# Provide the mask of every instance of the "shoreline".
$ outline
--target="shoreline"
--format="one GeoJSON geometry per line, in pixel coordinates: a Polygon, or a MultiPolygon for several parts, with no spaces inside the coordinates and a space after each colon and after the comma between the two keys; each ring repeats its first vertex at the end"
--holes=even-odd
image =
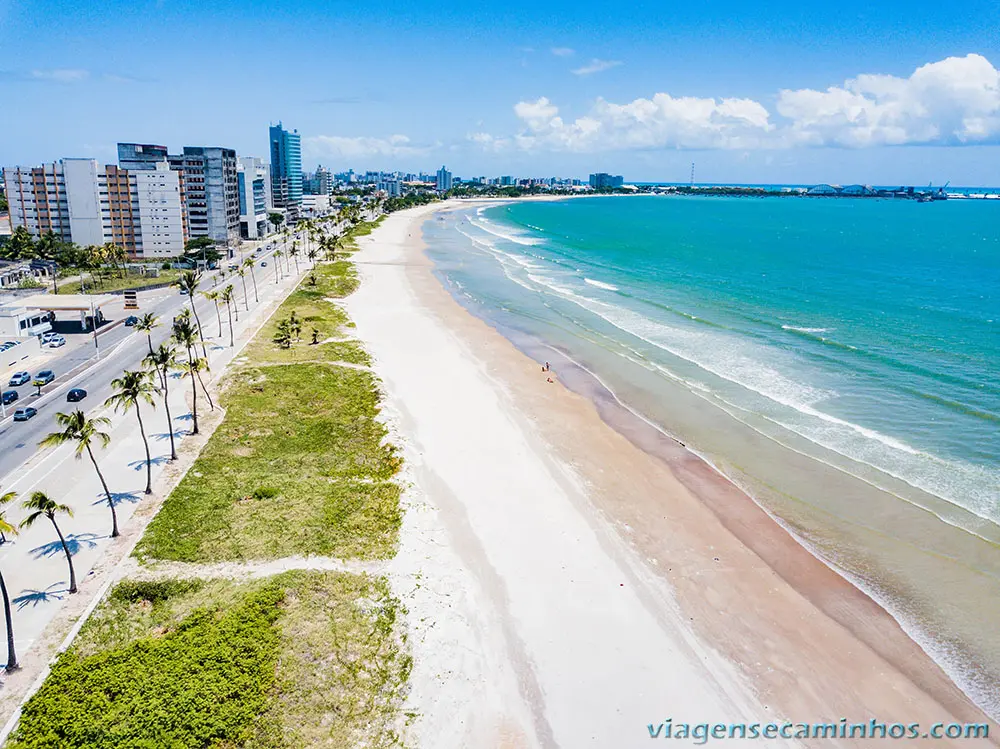
{"type": "MultiPolygon", "coordinates": [[[[365,279],[350,309],[382,375],[393,407],[404,412],[414,409],[393,387],[420,374],[405,374],[398,351],[388,363],[390,336],[376,323],[366,289],[383,297],[389,285],[409,297],[392,300],[439,329],[474,364],[534,452],[562,482],[571,507],[594,531],[606,556],[628,580],[640,606],[659,628],[645,645],[670,640],[682,652],[704,690],[695,699],[764,720],[781,716],[797,722],[864,721],[873,716],[887,722],[986,721],[981,712],[881,606],[813,554],[755,501],[704,460],[649,424],[645,430],[621,417],[625,406],[587,391],[586,379],[556,366],[567,386],[546,383],[535,362],[495,329],[465,310],[441,284],[422,248],[420,225],[435,213],[469,204],[465,201],[391,215],[371,237],[361,240],[357,263],[365,279]],[[385,267],[392,259],[405,264],[385,267]]],[[[400,425],[404,441],[420,444],[433,426],[427,416],[400,425]]],[[[423,497],[442,515],[441,487],[418,472],[414,478],[423,497]]],[[[476,499],[451,488],[453,509],[475,514],[476,499]]],[[[484,533],[473,525],[446,535],[452,548],[484,533]]],[[[544,666],[534,671],[545,694],[561,691],[544,666]]],[[[529,636],[523,642],[536,664],[548,646],[529,636]]],[[[666,673],[650,684],[671,693],[680,686],[666,673]]],[[[637,729],[675,707],[666,704],[633,727],[637,729]]],[[[423,695],[416,701],[440,710],[433,695],[423,695]]],[[[416,663],[439,654],[415,648],[416,663]]],[[[595,609],[580,611],[581,620],[598,617],[595,609]]],[[[504,585],[525,585],[499,572],[504,585]]],[[[635,689],[636,679],[625,679],[616,686],[635,689]]],[[[415,694],[433,687],[415,681],[415,694]]],[[[435,368],[434,359],[409,365],[435,368]]],[[[543,740],[510,746],[551,745],[543,740]]],[[[490,562],[490,543],[480,543],[490,562]]],[[[736,713],[719,716],[732,723],[736,713]]]]}

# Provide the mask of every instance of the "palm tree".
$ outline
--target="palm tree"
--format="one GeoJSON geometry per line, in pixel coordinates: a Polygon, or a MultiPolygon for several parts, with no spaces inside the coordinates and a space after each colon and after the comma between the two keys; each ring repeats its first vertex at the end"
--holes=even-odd
{"type": "Polygon", "coordinates": [[[316,264],[316,259],[318,255],[318,251],[314,246],[307,251],[307,257],[312,263],[312,268],[314,271],[316,264]]]}
{"type": "Polygon", "coordinates": [[[49,519],[57,533],[68,562],[70,575],[70,581],[69,594],[77,593],[76,577],[69,548],[63,535],[56,521],[56,515],[63,514],[72,517],[73,511],[69,506],[57,503],[42,492],[36,491],[31,494],[29,499],[22,503],[23,508],[31,511],[29,515],[21,522],[21,528],[30,527],[38,518],[43,516],[49,519]]]}
{"type": "Polygon", "coordinates": [[[71,442],[76,442],[75,454],[77,458],[81,458],[84,451],[88,454],[102,485],[113,518],[112,539],[120,536],[115,505],[104,477],[93,453],[93,446],[96,442],[104,449],[111,441],[111,436],[100,428],[110,426],[110,420],[105,417],[96,417],[89,420],[83,411],[78,409],[69,414],[56,413],[56,422],[64,429],[49,434],[38,444],[43,447],[54,447],[71,442]]]}
{"type": "MultiPolygon", "coordinates": [[[[234,346],[233,320],[232,309],[234,298],[234,288],[232,284],[229,284],[222,290],[220,298],[226,303],[229,326],[230,334],[230,347],[234,346]]],[[[238,308],[237,310],[237,322],[238,320],[238,308]]]]}
{"type": "MultiPolygon", "coordinates": [[[[180,318],[175,321],[173,337],[179,343],[185,346],[188,358],[186,363],[181,364],[181,369],[186,372],[193,366],[194,356],[192,350],[197,343],[196,332],[189,320],[180,318]]],[[[192,375],[192,409],[193,427],[192,434],[199,434],[197,407],[197,379],[192,375]]]]}
{"type": "Polygon", "coordinates": [[[299,252],[298,245],[298,241],[293,241],[291,249],[289,251],[289,255],[295,260],[296,274],[300,273],[297,259],[299,252]]]}
{"type": "MultiPolygon", "coordinates": [[[[0,494],[0,507],[12,501],[16,496],[16,492],[9,492],[0,494]]],[[[0,543],[6,543],[7,539],[5,529],[0,528],[0,543]]]]}
{"type": "Polygon", "coordinates": [[[180,365],[176,356],[176,349],[168,344],[161,344],[154,352],[145,357],[144,363],[148,366],[156,369],[160,376],[163,392],[163,398],[167,419],[168,432],[171,450],[171,462],[177,458],[175,446],[174,434],[168,399],[169,393],[168,387],[169,371],[178,369],[180,365]]]}
{"type": "MultiPolygon", "coordinates": [[[[9,597],[4,578],[0,571],[0,593],[3,599],[5,620],[7,636],[7,662],[4,671],[11,673],[19,668],[15,647],[12,623],[12,615],[9,597]]],[[[17,528],[6,519],[4,512],[0,509],[0,534],[6,539],[6,534],[17,535],[17,528]]],[[[14,500],[16,496],[16,492],[8,492],[0,496],[0,508],[14,500]]]]}
{"type": "Polygon", "coordinates": [[[246,272],[243,267],[237,267],[236,274],[242,279],[243,292],[245,303],[245,308],[248,312],[249,309],[248,302],[247,290],[247,286],[245,280],[246,272]]]}
{"type": "Polygon", "coordinates": [[[279,280],[279,273],[281,269],[280,259],[282,255],[280,249],[273,252],[273,257],[275,264],[275,283],[278,284],[279,280]]]}
{"type": "MultiPolygon", "coordinates": [[[[214,410],[214,403],[205,385],[201,376],[201,371],[209,371],[208,359],[199,357],[195,357],[183,363],[182,368],[183,376],[191,377],[193,388],[196,381],[201,387],[209,403],[211,410],[214,410]]],[[[197,427],[194,432],[197,433],[197,427]]]]}
{"type": "Polygon", "coordinates": [[[185,271],[175,283],[182,290],[186,292],[188,296],[190,307],[195,319],[198,334],[203,351],[203,356],[207,357],[207,353],[202,328],[195,304],[195,295],[200,282],[200,274],[195,271],[185,271]]]}
{"type": "Polygon", "coordinates": [[[116,392],[105,401],[105,406],[112,406],[116,411],[120,409],[124,412],[135,409],[146,454],[147,480],[145,491],[147,495],[152,493],[151,484],[151,457],[148,441],[144,429],[140,406],[141,401],[155,407],[154,393],[158,392],[152,380],[152,373],[145,370],[137,370],[133,371],[125,370],[121,377],[112,381],[111,386],[116,392]]]}
{"type": "Polygon", "coordinates": [[[222,337],[222,324],[221,313],[219,309],[219,302],[221,298],[221,291],[219,290],[208,292],[202,292],[203,296],[207,299],[213,302],[214,307],[217,313],[217,317],[219,330],[218,336],[222,337]]]}
{"type": "Polygon", "coordinates": [[[157,316],[151,313],[146,313],[139,317],[138,321],[135,326],[136,332],[146,333],[150,354],[153,350],[151,340],[151,331],[160,324],[157,316]]]}
{"type": "Polygon", "coordinates": [[[259,305],[259,300],[254,270],[256,262],[253,257],[249,257],[244,260],[243,265],[244,267],[249,269],[255,294],[255,303],[259,305]]]}

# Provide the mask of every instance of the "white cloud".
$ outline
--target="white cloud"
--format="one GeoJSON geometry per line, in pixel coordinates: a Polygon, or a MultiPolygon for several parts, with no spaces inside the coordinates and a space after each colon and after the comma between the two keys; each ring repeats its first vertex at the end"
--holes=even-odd
{"type": "Polygon", "coordinates": [[[879,74],[865,74],[824,90],[781,90],[777,103],[777,112],[790,120],[789,137],[793,143],[855,147],[925,143],[959,144],[985,141],[1000,135],[1000,72],[982,55],[970,54],[964,57],[951,57],[921,66],[908,78],[879,74]]]}
{"type": "Polygon", "coordinates": [[[322,135],[304,138],[304,147],[306,155],[311,157],[349,159],[359,159],[375,156],[397,157],[423,155],[433,150],[431,146],[414,145],[407,136],[396,134],[385,138],[329,136],[322,135]]]}
{"type": "Polygon", "coordinates": [[[667,94],[657,94],[650,99],[640,98],[622,106],[599,98],[589,113],[568,123],[560,117],[558,108],[544,97],[534,101],[518,103],[513,109],[525,127],[515,140],[522,148],[531,149],[542,147],[555,150],[583,151],[664,148],[744,148],[757,146],[772,129],[767,111],[757,102],[746,99],[703,99],[691,97],[674,98],[667,94]]]}
{"type": "Polygon", "coordinates": [[[774,115],[759,101],[745,98],[675,97],[665,92],[619,105],[599,97],[586,114],[570,121],[563,120],[558,107],[546,97],[517,103],[513,109],[522,129],[509,139],[478,132],[472,140],[485,148],[496,149],[496,143],[512,144],[526,150],[586,151],[671,148],[688,149],[777,149],[801,146],[833,146],[857,148],[888,145],[1000,143],[1000,72],[983,56],[972,54],[923,65],[906,78],[882,74],[864,74],[824,90],[780,90],[774,115]]]}
{"type": "Polygon", "coordinates": [[[555,47],[550,50],[553,55],[559,57],[570,57],[575,54],[575,50],[571,48],[565,47],[555,47]]]}
{"type": "Polygon", "coordinates": [[[494,152],[499,152],[508,148],[511,144],[509,139],[495,137],[488,133],[482,132],[478,132],[467,135],[467,140],[479,146],[483,151],[494,152]]]}
{"type": "Polygon", "coordinates": [[[587,64],[579,68],[572,70],[572,73],[579,76],[589,75],[605,71],[623,64],[621,61],[611,60],[603,60],[594,58],[587,64]]]}
{"type": "Polygon", "coordinates": [[[30,72],[30,78],[34,80],[45,81],[49,81],[61,83],[72,83],[81,81],[89,78],[89,71],[82,69],[55,69],[43,70],[37,69],[30,72]]]}

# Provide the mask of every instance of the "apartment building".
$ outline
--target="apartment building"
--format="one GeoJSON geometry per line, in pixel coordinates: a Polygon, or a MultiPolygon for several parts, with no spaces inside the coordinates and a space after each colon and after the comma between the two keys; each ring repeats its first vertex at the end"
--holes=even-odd
{"type": "Polygon", "coordinates": [[[151,171],[132,172],[114,165],[99,166],[95,159],[67,158],[59,161],[35,167],[8,167],[3,170],[4,181],[9,195],[11,227],[24,226],[35,238],[51,232],[60,239],[85,246],[113,243],[123,247],[132,259],[171,257],[182,254],[184,241],[178,176],[170,171],[166,162],[156,163],[151,171]]]}
{"type": "Polygon", "coordinates": [[[241,238],[256,239],[266,235],[268,228],[268,215],[274,208],[272,196],[270,169],[261,159],[253,157],[240,157],[237,174],[238,182],[241,238]]]}

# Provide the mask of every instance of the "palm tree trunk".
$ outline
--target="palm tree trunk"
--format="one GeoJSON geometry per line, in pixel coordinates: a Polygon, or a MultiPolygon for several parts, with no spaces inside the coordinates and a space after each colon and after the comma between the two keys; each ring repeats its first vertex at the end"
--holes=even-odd
{"type": "Polygon", "coordinates": [[[192,408],[193,428],[192,433],[196,435],[199,433],[198,424],[196,399],[197,400],[197,380],[192,375],[192,391],[193,395],[192,408]]]}
{"type": "Polygon", "coordinates": [[[251,267],[251,276],[253,284],[255,295],[255,303],[259,305],[259,301],[257,287],[254,270],[251,267]]]}
{"type": "Polygon", "coordinates": [[[170,460],[173,461],[177,459],[171,413],[170,415],[168,398],[169,394],[167,382],[168,374],[164,366],[162,373],[162,380],[164,388],[163,398],[167,419],[168,433],[170,442],[171,452],[170,460]]]}
{"type": "Polygon", "coordinates": [[[245,276],[241,278],[244,295],[245,305],[245,309],[249,312],[248,297],[247,290],[247,286],[245,282],[245,276]]]}
{"type": "Polygon", "coordinates": [[[217,313],[217,315],[219,330],[219,337],[222,337],[222,326],[221,313],[219,310],[217,300],[214,302],[217,313]]]}
{"type": "Polygon", "coordinates": [[[214,411],[215,408],[213,400],[210,394],[205,385],[201,376],[200,371],[196,371],[197,378],[200,385],[210,405],[211,410],[214,411]]]}
{"type": "Polygon", "coordinates": [[[67,559],[70,575],[70,582],[69,593],[74,594],[78,592],[74,567],[73,568],[72,557],[65,539],[54,518],[55,517],[49,517],[57,533],[67,559]]]}
{"type": "Polygon", "coordinates": [[[12,623],[12,618],[10,602],[5,582],[1,572],[0,574],[0,592],[2,594],[7,635],[7,662],[5,668],[6,673],[10,673],[20,668],[15,651],[15,644],[12,623]]]}
{"type": "Polygon", "coordinates": [[[151,483],[151,458],[148,440],[145,434],[143,421],[141,417],[140,406],[138,402],[136,402],[135,406],[141,434],[144,444],[146,456],[147,478],[147,484],[145,490],[145,494],[152,494],[151,483]]]}
{"type": "Polygon", "coordinates": [[[112,513],[113,523],[112,538],[116,538],[120,535],[117,518],[116,509],[108,487],[101,471],[89,445],[87,445],[87,452],[99,477],[112,513]]]}
{"type": "Polygon", "coordinates": [[[191,308],[195,318],[201,344],[203,351],[203,356],[207,359],[207,351],[200,321],[196,308],[194,300],[194,290],[192,290],[189,295],[189,300],[191,308]]]}
{"type": "Polygon", "coordinates": [[[232,348],[234,345],[233,323],[231,305],[227,302],[227,311],[229,324],[230,334],[230,347],[232,348]]]}
{"type": "Polygon", "coordinates": [[[149,349],[151,356],[154,352],[151,341],[151,332],[147,332],[147,338],[149,349]]]}

